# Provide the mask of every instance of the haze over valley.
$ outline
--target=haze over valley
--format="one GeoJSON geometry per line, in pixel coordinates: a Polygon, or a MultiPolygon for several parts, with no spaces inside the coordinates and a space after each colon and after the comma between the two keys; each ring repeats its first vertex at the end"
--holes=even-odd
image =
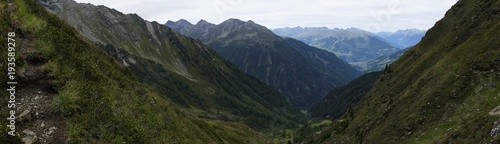
{"type": "Polygon", "coordinates": [[[353,2],[317,0],[309,1],[291,0],[262,1],[226,0],[159,1],[29,0],[9,0],[0,2],[0,30],[3,36],[0,42],[6,48],[0,52],[4,56],[0,62],[0,86],[6,90],[0,94],[5,105],[0,107],[0,117],[8,118],[1,123],[0,143],[229,143],[250,143],[254,144],[277,143],[369,143],[500,143],[500,2],[489,0],[470,0],[418,1],[393,0],[381,1],[361,0],[353,2]]]}

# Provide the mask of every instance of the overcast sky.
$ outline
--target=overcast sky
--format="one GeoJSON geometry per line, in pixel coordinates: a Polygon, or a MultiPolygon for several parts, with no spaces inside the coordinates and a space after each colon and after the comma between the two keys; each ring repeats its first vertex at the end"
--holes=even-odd
{"type": "Polygon", "coordinates": [[[185,19],[194,24],[202,19],[212,23],[218,24],[229,18],[237,18],[244,21],[251,20],[269,28],[294,27],[298,26],[307,27],[318,27],[325,26],[331,28],[347,28],[354,27],[374,32],[383,31],[395,31],[401,29],[417,28],[418,29],[426,30],[433,26],[435,22],[442,18],[448,9],[459,0],[351,0],[76,0],[77,2],[86,3],[91,3],[97,5],[102,5],[116,9],[124,13],[136,13],[145,19],[151,21],[156,21],[160,23],[164,23],[168,20],[176,21],[180,19],[185,19]]]}

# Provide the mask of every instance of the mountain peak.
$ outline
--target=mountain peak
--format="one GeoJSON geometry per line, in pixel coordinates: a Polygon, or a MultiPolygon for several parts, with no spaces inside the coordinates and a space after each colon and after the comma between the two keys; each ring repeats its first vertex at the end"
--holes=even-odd
{"type": "Polygon", "coordinates": [[[177,21],[168,20],[165,24],[166,25],[180,25],[193,26],[193,24],[188,21],[184,19],[180,19],[177,21]]]}
{"type": "Polygon", "coordinates": [[[404,34],[416,34],[423,33],[427,32],[425,30],[413,29],[406,29],[404,30],[399,30],[395,32],[395,34],[399,33],[404,34]]]}
{"type": "Polygon", "coordinates": [[[270,36],[267,38],[275,37],[275,34],[264,26],[258,24],[250,20],[246,21],[247,22],[237,19],[231,18],[227,20],[218,25],[219,27],[223,28],[232,32],[238,31],[240,31],[235,33],[247,33],[248,35],[248,32],[253,33],[260,33],[261,35],[265,35],[270,36]]]}
{"type": "Polygon", "coordinates": [[[222,22],[220,25],[233,24],[242,24],[247,23],[243,21],[235,18],[231,18],[229,19],[228,19],[222,22]]]}
{"type": "Polygon", "coordinates": [[[195,24],[197,25],[204,25],[208,24],[212,25],[214,24],[210,23],[203,19],[202,19],[195,24]]]}
{"type": "Polygon", "coordinates": [[[256,23],[251,20],[248,20],[247,23],[256,24],[256,23]]]}
{"type": "Polygon", "coordinates": [[[184,19],[181,19],[176,22],[180,24],[181,24],[185,25],[183,24],[190,25],[194,25],[188,21],[184,19]]]}
{"type": "Polygon", "coordinates": [[[233,18],[229,18],[231,19],[228,19],[221,23],[220,25],[232,24],[243,25],[241,24],[245,24],[260,25],[251,20],[245,21],[239,19],[233,18]]]}
{"type": "Polygon", "coordinates": [[[256,77],[279,90],[285,97],[289,98],[291,103],[295,106],[302,108],[307,108],[313,103],[320,99],[331,87],[345,83],[360,75],[355,69],[332,53],[308,45],[297,40],[281,38],[265,27],[250,21],[244,21],[237,19],[229,19],[213,27],[201,27],[197,25],[193,28],[179,27],[172,25],[171,27],[184,34],[200,40],[211,47],[223,57],[239,67],[251,75],[256,77]],[[294,72],[284,72],[289,70],[294,72]]]}
{"type": "Polygon", "coordinates": [[[413,29],[403,29],[405,30],[400,30],[393,32],[382,32],[374,33],[377,35],[383,38],[389,42],[400,46],[400,48],[405,48],[410,47],[418,43],[422,38],[425,34],[426,32],[425,30],[413,29]]]}
{"type": "Polygon", "coordinates": [[[371,33],[360,29],[358,28],[353,27],[349,28],[345,29],[345,30],[350,32],[353,33],[361,35],[371,34],[371,33]]]}

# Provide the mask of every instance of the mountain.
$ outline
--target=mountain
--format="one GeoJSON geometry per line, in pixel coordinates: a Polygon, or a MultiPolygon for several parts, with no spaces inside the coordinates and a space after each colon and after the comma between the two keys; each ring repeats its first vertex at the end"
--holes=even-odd
{"type": "Polygon", "coordinates": [[[271,128],[270,125],[284,125],[290,122],[285,116],[292,113],[289,109],[287,101],[277,91],[256,79],[248,75],[215,53],[212,49],[198,41],[184,36],[161,24],[146,21],[134,14],[125,15],[115,10],[103,7],[63,1],[59,3],[50,3],[46,7],[61,5],[64,11],[53,11],[57,15],[75,28],[83,35],[94,43],[102,46],[104,50],[128,67],[143,81],[177,104],[183,106],[186,113],[199,117],[221,119],[232,121],[242,121],[256,129],[271,128]],[[137,58],[145,58],[147,62],[138,61],[137,58]]]}
{"type": "MultiPolygon", "coordinates": [[[[0,123],[3,128],[0,143],[34,142],[39,143],[242,143],[268,143],[268,138],[261,133],[296,125],[291,119],[297,117],[285,100],[277,91],[256,79],[246,74],[219,56],[209,48],[198,41],[181,35],[167,27],[157,23],[145,21],[136,15],[125,15],[117,11],[101,6],[82,4],[67,0],[38,0],[38,5],[32,0],[16,0],[11,3],[0,1],[1,33],[6,35],[1,40],[2,45],[16,47],[16,79],[19,83],[16,87],[16,131],[17,137],[7,135],[8,120],[0,123]]],[[[8,107],[1,107],[1,117],[9,117],[8,107]]],[[[8,88],[6,79],[1,79],[1,86],[8,88]]],[[[6,61],[1,60],[1,69],[7,69],[6,61]]],[[[1,93],[2,99],[7,103],[7,93],[1,93]]],[[[7,51],[1,51],[6,55],[7,51]]]]}
{"type": "Polygon", "coordinates": [[[383,38],[389,42],[394,44],[397,45],[401,46],[401,48],[407,48],[415,45],[419,42],[420,42],[423,36],[425,35],[426,31],[422,30],[414,29],[408,29],[404,30],[399,30],[395,32],[379,32],[374,34],[377,35],[383,38]]]}
{"type": "Polygon", "coordinates": [[[356,28],[344,29],[331,29],[324,27],[306,27],[304,28],[300,27],[290,28],[285,28],[272,29],[272,31],[278,35],[285,37],[289,37],[297,39],[310,45],[316,47],[335,53],[338,57],[352,65],[359,67],[362,64],[370,61],[378,57],[392,54],[398,51],[399,49],[385,42],[385,40],[368,32],[356,28]]]}
{"type": "Polygon", "coordinates": [[[370,91],[373,85],[378,78],[383,72],[374,72],[366,74],[355,79],[349,83],[345,85],[336,87],[332,90],[319,102],[312,107],[310,111],[312,117],[321,117],[331,119],[337,118],[341,116],[350,108],[352,112],[352,106],[362,99],[364,95],[370,91]]]}
{"type": "Polygon", "coordinates": [[[500,2],[487,0],[460,0],[446,13],[445,17],[436,23],[427,33],[420,43],[411,48],[387,68],[364,98],[354,106],[352,111],[339,118],[329,127],[309,136],[305,143],[500,143],[500,117],[499,113],[500,105],[500,43],[498,39],[500,32],[500,2]]]}
{"type": "Polygon", "coordinates": [[[334,86],[345,84],[359,75],[359,72],[354,69],[350,65],[336,57],[335,54],[315,48],[296,40],[288,38],[282,38],[276,35],[266,28],[251,21],[246,22],[236,19],[229,19],[218,25],[211,24],[203,20],[194,25],[182,20],[176,22],[168,21],[166,25],[185,35],[198,39],[211,47],[223,57],[231,62],[250,75],[254,76],[277,89],[295,106],[302,109],[306,109],[319,100],[326,94],[328,89],[334,86]]]}
{"type": "Polygon", "coordinates": [[[404,49],[397,52],[387,56],[382,56],[370,61],[366,63],[361,65],[359,68],[360,69],[364,72],[367,73],[376,71],[380,71],[384,69],[385,67],[389,65],[395,61],[409,49],[404,49]]]}

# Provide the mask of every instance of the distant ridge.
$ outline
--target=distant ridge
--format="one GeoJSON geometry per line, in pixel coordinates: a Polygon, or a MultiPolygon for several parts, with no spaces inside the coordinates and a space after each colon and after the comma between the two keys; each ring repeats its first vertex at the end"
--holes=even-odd
{"type": "Polygon", "coordinates": [[[187,24],[180,22],[167,21],[166,25],[185,35],[198,39],[210,46],[223,57],[239,67],[239,68],[263,81],[279,90],[294,106],[304,109],[321,99],[331,87],[344,84],[357,77],[360,73],[348,64],[338,58],[332,53],[309,46],[299,41],[292,39],[282,38],[276,35],[266,28],[251,21],[246,22],[236,19],[229,19],[218,25],[208,24],[204,21],[200,21],[197,25],[187,24]]]}
{"type": "Polygon", "coordinates": [[[494,114],[500,105],[500,42],[498,38],[500,34],[500,1],[482,0],[460,0],[446,13],[445,17],[436,23],[426,34],[422,41],[408,50],[397,60],[385,69],[372,88],[356,106],[350,111],[339,118],[330,126],[309,136],[305,143],[392,143],[500,143],[500,116],[494,114]]]}
{"type": "Polygon", "coordinates": [[[366,63],[378,57],[383,56],[390,55],[398,51],[398,48],[388,43],[383,39],[369,32],[361,30],[356,28],[340,29],[339,28],[331,29],[324,27],[295,27],[293,28],[280,28],[271,30],[275,33],[283,37],[289,37],[297,39],[309,45],[313,46],[335,53],[341,59],[358,68],[361,71],[368,68],[361,67],[366,63]]]}

